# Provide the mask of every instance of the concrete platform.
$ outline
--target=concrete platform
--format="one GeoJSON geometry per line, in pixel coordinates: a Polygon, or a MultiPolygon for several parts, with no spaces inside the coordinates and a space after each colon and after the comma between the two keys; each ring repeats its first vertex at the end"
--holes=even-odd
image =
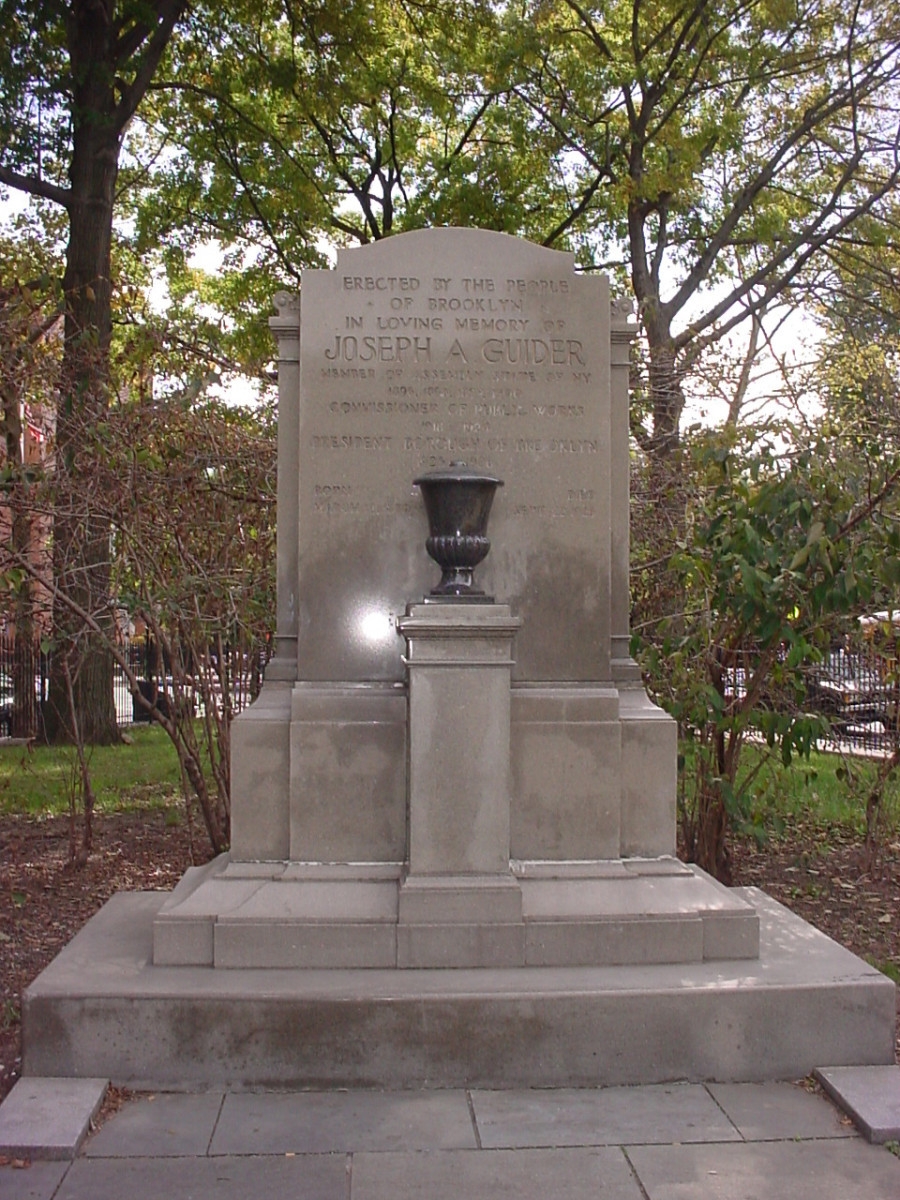
{"type": "Polygon", "coordinates": [[[156,965],[209,965],[221,968],[428,968],[586,966],[695,962],[714,959],[756,958],[759,945],[759,920],[754,906],[698,868],[671,857],[588,862],[513,862],[509,874],[405,876],[401,864],[234,863],[224,854],[205,867],[189,870],[154,919],[153,958],[156,965]]]}
{"type": "Polygon", "coordinates": [[[117,1084],[143,1088],[492,1088],[586,1086],[687,1080],[754,1081],[803,1077],[820,1064],[857,1065],[891,1064],[894,1057],[895,988],[892,982],[757,890],[738,893],[760,916],[759,959],[636,966],[429,970],[273,970],[159,966],[152,963],[152,925],[165,897],[159,894],[121,894],[113,898],[26,991],[23,1004],[23,1074],[106,1077],[117,1084]]]}
{"type": "Polygon", "coordinates": [[[36,1162],[20,1171],[0,1164],[0,1194],[6,1200],[152,1200],[165,1195],[221,1200],[299,1196],[307,1200],[451,1200],[514,1197],[518,1200],[784,1200],[894,1200],[900,1193],[900,1158],[864,1142],[826,1097],[789,1083],[709,1085],[681,1084],[624,1088],[331,1092],[159,1094],[135,1098],[90,1137],[79,1157],[69,1164],[36,1162]]]}

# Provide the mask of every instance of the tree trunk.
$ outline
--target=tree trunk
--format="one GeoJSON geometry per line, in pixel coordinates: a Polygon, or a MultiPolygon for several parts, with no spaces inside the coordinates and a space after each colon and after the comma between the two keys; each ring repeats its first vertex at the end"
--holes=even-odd
{"type": "MultiPolygon", "coordinates": [[[[37,667],[32,580],[26,574],[16,591],[13,608],[14,635],[12,641],[12,679],[13,697],[10,727],[11,736],[18,738],[32,738],[38,733],[38,713],[35,689],[37,667]]],[[[6,435],[6,462],[11,474],[9,497],[10,527],[10,543],[13,554],[17,559],[28,561],[32,554],[32,517],[29,511],[22,446],[23,423],[20,396],[13,385],[14,371],[2,391],[3,417],[6,435]]]]}
{"type": "Polygon", "coordinates": [[[732,882],[731,856],[727,843],[727,817],[725,807],[718,789],[712,788],[703,790],[698,799],[698,812],[695,861],[697,865],[723,883],[730,886],[732,882]]]}
{"type": "Polygon", "coordinates": [[[684,403],[681,375],[677,359],[677,354],[667,329],[655,328],[655,322],[647,321],[649,358],[649,387],[653,422],[649,448],[652,457],[665,457],[677,448],[679,441],[679,429],[684,403]]]}
{"type": "Polygon", "coordinates": [[[721,882],[730,886],[732,882],[732,860],[727,840],[728,816],[719,786],[713,780],[704,780],[698,790],[693,852],[692,858],[695,863],[721,882]]]}
{"type": "Polygon", "coordinates": [[[687,858],[728,886],[732,884],[732,855],[728,844],[729,816],[723,793],[723,785],[726,781],[733,787],[739,743],[726,738],[722,729],[706,730],[703,747],[697,754],[696,803],[689,821],[683,828],[687,858]]]}
{"type": "Polygon", "coordinates": [[[48,740],[72,740],[76,728],[86,744],[111,743],[119,740],[112,689],[113,661],[105,639],[114,636],[114,608],[110,590],[110,523],[98,503],[99,433],[108,411],[109,355],[111,329],[111,239],[120,136],[115,115],[113,28],[92,6],[75,6],[79,11],[69,22],[69,45],[74,78],[73,151],[70,169],[69,237],[64,284],[66,319],[56,438],[57,497],[54,518],[53,567],[57,590],[53,612],[54,644],[46,724],[48,740]],[[80,608],[100,624],[105,636],[89,634],[76,614],[80,608]],[[70,713],[70,696],[74,696],[75,714],[70,713]],[[66,674],[71,677],[72,691],[67,689],[66,674]]]}

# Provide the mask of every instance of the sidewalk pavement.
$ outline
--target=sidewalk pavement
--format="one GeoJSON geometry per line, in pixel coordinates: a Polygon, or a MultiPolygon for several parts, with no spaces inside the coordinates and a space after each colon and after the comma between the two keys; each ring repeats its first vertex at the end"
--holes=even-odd
{"type": "Polygon", "coordinates": [[[794,1084],[676,1084],[633,1087],[495,1091],[491,1090],[165,1093],[137,1096],[87,1139],[74,1161],[33,1161],[27,1166],[0,1165],[0,1197],[6,1200],[220,1200],[498,1200],[850,1200],[899,1200],[900,1159],[887,1148],[868,1144],[827,1097],[794,1084]]]}

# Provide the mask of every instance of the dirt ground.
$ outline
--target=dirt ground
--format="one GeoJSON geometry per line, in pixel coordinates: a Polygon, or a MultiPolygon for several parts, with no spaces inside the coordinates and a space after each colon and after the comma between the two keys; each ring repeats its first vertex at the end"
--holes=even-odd
{"type": "MultiPolygon", "coordinates": [[[[60,817],[38,821],[17,817],[0,817],[0,1099],[7,1093],[18,1076],[20,1065],[20,994],[94,912],[117,890],[170,890],[192,861],[191,837],[185,820],[173,825],[162,810],[96,817],[95,848],[86,866],[79,869],[68,863],[68,822],[60,817]]],[[[858,843],[843,830],[819,831],[798,826],[788,836],[761,849],[748,840],[734,845],[735,883],[758,886],[874,965],[900,968],[900,841],[885,846],[876,870],[863,873],[858,843]]],[[[195,830],[198,863],[208,858],[201,830],[195,830]]]]}
{"type": "MultiPolygon", "coordinates": [[[[20,1001],[22,991],[112,894],[120,890],[171,890],[192,862],[191,841],[186,821],[168,825],[165,810],[95,816],[94,849],[85,866],[77,869],[69,860],[69,826],[66,818],[36,820],[15,816],[0,816],[0,1099],[13,1086],[20,1069],[20,1001]]],[[[202,830],[195,830],[198,863],[209,857],[202,830]]]]}

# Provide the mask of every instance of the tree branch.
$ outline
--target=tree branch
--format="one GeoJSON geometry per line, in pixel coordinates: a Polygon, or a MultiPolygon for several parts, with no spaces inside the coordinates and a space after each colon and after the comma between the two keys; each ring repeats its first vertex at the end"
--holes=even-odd
{"type": "MultiPolygon", "coordinates": [[[[187,6],[188,0],[159,0],[157,11],[157,22],[142,54],[132,82],[123,88],[116,110],[116,123],[119,131],[124,130],[140,103],[155,73],[163,53],[168,43],[176,23],[187,6]]],[[[126,49],[134,43],[128,58],[132,57],[147,37],[150,27],[139,24],[120,39],[119,48],[126,49]]],[[[124,62],[123,57],[118,57],[119,66],[124,62]]]]}
{"type": "Polygon", "coordinates": [[[583,192],[581,197],[566,216],[558,223],[554,229],[543,238],[541,244],[550,248],[556,240],[565,233],[578,218],[585,212],[604,179],[610,174],[607,170],[598,173],[588,186],[583,192]]]}
{"type": "Polygon", "coordinates": [[[844,187],[852,176],[851,168],[847,167],[844,177],[837,183],[829,204],[818,212],[812,225],[808,224],[777,254],[695,322],[685,328],[675,339],[676,350],[680,351],[693,341],[696,354],[742,322],[752,311],[768,304],[793,281],[816,253],[872,210],[878,201],[894,189],[900,176],[900,166],[896,166],[877,188],[872,188],[866,198],[833,224],[825,224],[836,208],[844,187]],[[765,288],[756,302],[730,318],[722,325],[715,324],[732,308],[759,286],[765,288]],[[716,325],[715,332],[700,340],[698,335],[716,325]]]}
{"type": "Polygon", "coordinates": [[[35,197],[48,200],[68,209],[73,200],[70,189],[59,187],[41,179],[22,174],[9,168],[0,165],[0,183],[35,197]]]}
{"type": "MultiPolygon", "coordinates": [[[[755,175],[738,193],[718,228],[711,234],[704,250],[674,295],[663,307],[670,320],[695,293],[732,237],[740,222],[760,194],[771,184],[800,143],[821,127],[827,119],[842,111],[850,100],[846,87],[828,92],[821,101],[811,106],[800,121],[780,143],[755,175]]],[[[851,157],[832,193],[832,197],[826,211],[831,212],[843,191],[855,178],[864,151],[858,147],[851,157]]],[[[874,69],[868,76],[865,94],[870,94],[881,80],[874,69]]],[[[799,239],[793,239],[793,251],[803,241],[808,225],[799,239]]],[[[853,88],[854,98],[858,100],[858,85],[853,88]]],[[[821,212],[815,224],[821,227],[821,212]]],[[[785,261],[783,252],[775,261],[785,261]]],[[[890,177],[896,178],[896,169],[890,177]]]]}

